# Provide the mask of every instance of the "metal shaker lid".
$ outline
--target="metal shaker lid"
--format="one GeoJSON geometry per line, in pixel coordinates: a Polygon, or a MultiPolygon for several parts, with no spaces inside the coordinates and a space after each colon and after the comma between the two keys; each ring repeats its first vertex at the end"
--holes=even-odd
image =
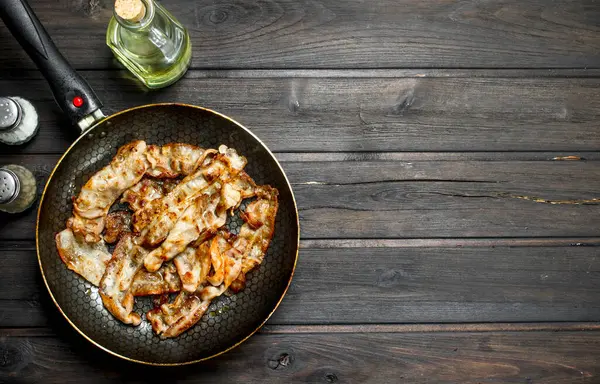
{"type": "Polygon", "coordinates": [[[22,113],[21,107],[17,102],[10,98],[6,97],[0,97],[0,132],[3,131],[10,130],[18,125],[21,119],[22,113]]]}
{"type": "Polygon", "coordinates": [[[20,190],[20,182],[16,174],[9,170],[4,168],[0,168],[0,204],[6,204],[11,202],[16,199],[19,194],[20,190]]]}

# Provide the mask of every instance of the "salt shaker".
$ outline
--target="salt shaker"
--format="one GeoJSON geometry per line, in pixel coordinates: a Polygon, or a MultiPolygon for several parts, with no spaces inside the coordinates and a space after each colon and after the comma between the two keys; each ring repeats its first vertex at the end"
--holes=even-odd
{"type": "Polygon", "coordinates": [[[18,145],[28,142],[37,133],[38,127],[38,116],[36,110],[30,102],[20,97],[0,97],[0,142],[9,145],[18,145]]]}
{"type": "Polygon", "coordinates": [[[11,213],[16,213],[24,211],[32,205],[36,198],[36,181],[34,176],[27,168],[17,165],[12,164],[0,167],[0,211],[11,213]]]}

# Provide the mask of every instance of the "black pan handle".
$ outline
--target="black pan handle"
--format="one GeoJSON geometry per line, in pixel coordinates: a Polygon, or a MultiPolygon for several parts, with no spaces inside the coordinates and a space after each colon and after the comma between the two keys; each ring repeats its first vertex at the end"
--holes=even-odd
{"type": "Polygon", "coordinates": [[[0,17],[11,32],[37,66],[49,83],[57,103],[74,124],[79,123],[83,118],[102,108],[102,104],[87,82],[74,70],[60,53],[39,20],[25,0],[0,0],[0,17]]]}

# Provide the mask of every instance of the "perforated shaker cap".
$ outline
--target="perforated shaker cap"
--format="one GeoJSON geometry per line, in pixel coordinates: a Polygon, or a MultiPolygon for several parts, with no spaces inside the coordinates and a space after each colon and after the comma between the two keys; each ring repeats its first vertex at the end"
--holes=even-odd
{"type": "Polygon", "coordinates": [[[20,105],[12,99],[7,97],[0,97],[0,132],[10,130],[16,127],[19,123],[21,119],[22,113],[20,105]]]}
{"type": "Polygon", "coordinates": [[[19,194],[20,190],[20,183],[18,178],[16,174],[9,170],[4,168],[0,168],[0,204],[6,204],[11,202],[16,199],[19,194]]]}

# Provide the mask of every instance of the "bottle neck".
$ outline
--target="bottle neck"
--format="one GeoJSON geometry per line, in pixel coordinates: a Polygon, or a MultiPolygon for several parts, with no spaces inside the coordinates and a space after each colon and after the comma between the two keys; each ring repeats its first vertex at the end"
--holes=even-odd
{"type": "Polygon", "coordinates": [[[116,11],[113,11],[114,18],[122,27],[133,32],[146,30],[152,23],[155,15],[155,6],[153,0],[139,0],[144,4],[145,8],[145,13],[143,17],[137,21],[132,21],[125,19],[118,15],[116,11]]]}

